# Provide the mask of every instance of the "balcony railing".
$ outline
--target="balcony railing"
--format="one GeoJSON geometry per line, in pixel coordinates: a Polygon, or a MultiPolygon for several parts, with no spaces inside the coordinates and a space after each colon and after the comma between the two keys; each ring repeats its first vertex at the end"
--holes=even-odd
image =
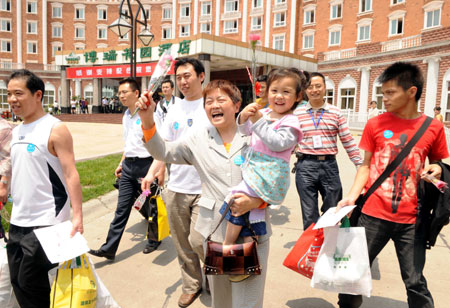
{"type": "Polygon", "coordinates": [[[381,52],[386,52],[403,49],[421,46],[421,35],[417,35],[415,36],[408,37],[401,39],[400,39],[384,42],[381,43],[381,52]]]}
{"type": "Polygon", "coordinates": [[[329,52],[325,52],[324,55],[324,61],[330,61],[335,60],[348,58],[355,57],[356,55],[356,48],[350,48],[352,49],[338,50],[329,52]]]}
{"type": "Polygon", "coordinates": [[[59,65],[49,64],[29,63],[22,63],[4,62],[0,62],[0,69],[13,70],[23,69],[38,70],[54,72],[58,72],[60,71],[60,67],[59,65]]]}

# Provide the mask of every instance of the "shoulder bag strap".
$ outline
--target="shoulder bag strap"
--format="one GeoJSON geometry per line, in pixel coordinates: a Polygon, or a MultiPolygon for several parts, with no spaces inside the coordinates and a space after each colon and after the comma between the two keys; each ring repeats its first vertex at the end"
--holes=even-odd
{"type": "MultiPolygon", "coordinates": [[[[217,225],[214,229],[208,236],[206,239],[206,241],[210,241],[211,239],[212,234],[215,233],[215,232],[223,221],[226,215],[230,209],[231,205],[234,203],[234,199],[232,197],[228,203],[228,204],[219,221],[217,225]]],[[[252,233],[252,239],[257,243],[256,234],[250,225],[248,218],[246,220],[245,218],[246,225],[252,233]]]]}
{"type": "Polygon", "coordinates": [[[370,196],[385,180],[397,167],[410,152],[413,147],[419,140],[422,136],[432,121],[433,119],[427,116],[424,122],[416,133],[412,138],[392,162],[388,165],[384,171],[372,185],[364,195],[361,199],[363,205],[370,196]]]}

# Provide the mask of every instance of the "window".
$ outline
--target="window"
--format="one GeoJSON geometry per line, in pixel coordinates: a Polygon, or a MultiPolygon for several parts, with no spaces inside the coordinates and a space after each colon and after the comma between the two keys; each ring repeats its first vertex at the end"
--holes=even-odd
{"type": "Polygon", "coordinates": [[[275,4],[277,5],[278,4],[282,4],[286,3],[286,0],[275,0],[275,4]]]}
{"type": "Polygon", "coordinates": [[[75,43],[74,46],[75,46],[75,50],[84,50],[85,48],[85,44],[83,43],[75,43]]]}
{"type": "Polygon", "coordinates": [[[75,38],[78,39],[84,39],[85,37],[85,30],[84,26],[80,25],[75,27],[75,38]]]}
{"type": "Polygon", "coordinates": [[[238,31],[238,25],[237,20],[233,20],[229,21],[225,21],[224,24],[224,33],[237,33],[238,31]]]}
{"type": "Polygon", "coordinates": [[[304,34],[303,37],[303,49],[313,49],[314,47],[314,33],[310,34],[304,34]]]}
{"type": "Polygon", "coordinates": [[[37,34],[37,21],[27,21],[27,33],[30,34],[37,34]]]}
{"type": "Polygon", "coordinates": [[[171,39],[171,29],[170,27],[166,27],[162,29],[162,39],[171,39]]]}
{"type": "Polygon", "coordinates": [[[98,35],[97,39],[107,39],[107,28],[105,27],[98,27],[98,32],[97,30],[98,35]]]}
{"type": "Polygon", "coordinates": [[[11,0],[0,0],[0,11],[6,11],[10,12],[11,10],[11,0]]]}
{"type": "Polygon", "coordinates": [[[1,41],[0,39],[1,45],[0,51],[3,52],[11,52],[12,48],[11,47],[11,40],[2,39],[1,41]]]}
{"type": "Polygon", "coordinates": [[[237,0],[226,0],[225,5],[225,12],[234,12],[238,11],[239,5],[239,1],[237,0]]]}
{"type": "Polygon", "coordinates": [[[180,8],[180,15],[181,19],[183,17],[189,17],[190,15],[190,4],[182,4],[180,8]]]}
{"type": "Polygon", "coordinates": [[[383,98],[382,89],[381,85],[377,85],[375,89],[375,99],[373,100],[377,101],[377,108],[380,110],[384,110],[383,107],[384,107],[383,102],[383,98]]]}
{"type": "Polygon", "coordinates": [[[27,41],[27,53],[30,54],[37,54],[37,42],[33,41],[27,41]]]}
{"type": "Polygon", "coordinates": [[[447,106],[444,117],[446,122],[450,121],[450,90],[450,81],[448,81],[447,84],[447,106]]]}
{"type": "Polygon", "coordinates": [[[180,37],[184,37],[189,36],[190,30],[190,25],[181,25],[180,28],[180,37]]]}
{"type": "Polygon", "coordinates": [[[172,9],[170,7],[167,7],[163,8],[163,14],[162,18],[165,19],[169,19],[173,18],[171,17],[172,9]]]}
{"type": "Polygon", "coordinates": [[[200,27],[200,32],[203,33],[209,33],[210,35],[211,31],[211,23],[202,23],[200,27]]]}
{"type": "Polygon", "coordinates": [[[52,7],[52,18],[62,18],[62,7],[52,7]]]}
{"type": "Polygon", "coordinates": [[[285,39],[284,33],[283,35],[274,35],[273,40],[273,48],[276,50],[284,51],[285,39]]]}
{"type": "MultiPolygon", "coordinates": [[[[0,81],[0,107],[4,110],[9,110],[9,105],[7,101],[7,91],[6,84],[2,81],[0,81]]],[[[8,68],[8,66],[7,65],[11,63],[5,62],[2,60],[0,60],[0,68],[8,68]]]]}
{"type": "Polygon", "coordinates": [[[148,6],[145,6],[145,8],[146,9],[142,10],[141,15],[141,19],[144,20],[146,15],[148,21],[149,19],[150,21],[150,9],[152,9],[148,6]],[[145,11],[145,15],[144,17],[144,13],[145,11]]]}
{"type": "Polygon", "coordinates": [[[331,5],[330,12],[330,19],[335,19],[342,18],[342,4],[340,3],[338,4],[331,5]]]}
{"type": "Polygon", "coordinates": [[[406,1],[404,0],[391,0],[391,5],[395,5],[398,4],[403,3],[406,1]]]}
{"type": "Polygon", "coordinates": [[[253,0],[252,3],[252,8],[262,8],[263,4],[263,1],[261,0],[253,0]]]}
{"type": "Polygon", "coordinates": [[[262,16],[257,16],[259,17],[252,17],[251,20],[251,30],[261,30],[262,28],[262,16]]]}
{"type": "Polygon", "coordinates": [[[107,20],[107,9],[105,8],[98,8],[98,20],[107,20]]]}
{"type": "Polygon", "coordinates": [[[5,32],[11,32],[11,20],[9,19],[1,19],[0,22],[0,31],[5,32]]]}
{"type": "Polygon", "coordinates": [[[311,9],[305,10],[304,15],[304,24],[311,24],[315,22],[315,8],[311,9]]]}
{"type": "Polygon", "coordinates": [[[358,29],[358,41],[363,41],[370,40],[370,37],[371,25],[366,25],[362,26],[359,26],[358,29]]]}
{"type": "Polygon", "coordinates": [[[390,35],[395,35],[402,34],[403,32],[403,17],[398,18],[392,19],[391,18],[390,25],[390,35]]]}
{"type": "Polygon", "coordinates": [[[341,30],[339,29],[335,30],[330,30],[329,39],[329,45],[331,46],[340,45],[341,34],[341,30]]]}
{"type": "Polygon", "coordinates": [[[360,13],[368,12],[372,10],[372,0],[360,0],[360,13]]]}
{"type": "MultiPolygon", "coordinates": [[[[55,98],[55,91],[53,90],[46,90],[44,93],[42,102],[44,110],[48,111],[48,108],[53,106],[53,105],[55,98]]],[[[48,85],[45,86],[48,87],[48,85]]]]}
{"type": "Polygon", "coordinates": [[[52,48],[52,56],[54,57],[57,51],[61,51],[62,49],[62,45],[53,45],[52,48]]]}
{"type": "Polygon", "coordinates": [[[274,25],[275,27],[284,26],[286,25],[286,18],[285,12],[281,12],[283,13],[276,13],[274,17],[274,25]]]}
{"type": "Polygon", "coordinates": [[[332,88],[327,88],[325,92],[324,101],[331,105],[333,105],[334,97],[334,89],[332,88]]]}
{"type": "Polygon", "coordinates": [[[345,89],[341,89],[341,107],[340,107],[342,110],[349,109],[353,110],[354,108],[355,96],[355,88],[349,88],[345,89]]]}
{"type": "Polygon", "coordinates": [[[37,2],[33,1],[27,1],[27,11],[25,12],[32,14],[36,14],[37,12],[37,2]]]}
{"type": "Polygon", "coordinates": [[[80,19],[84,20],[85,18],[85,13],[84,15],[85,11],[84,8],[75,8],[75,19],[80,19]]]}
{"type": "Polygon", "coordinates": [[[202,2],[201,5],[201,15],[203,16],[207,16],[211,15],[211,6],[212,6],[210,1],[206,1],[208,2],[202,2]]]}
{"type": "Polygon", "coordinates": [[[55,38],[62,38],[62,25],[60,24],[56,24],[58,25],[52,25],[52,37],[55,38]]]}
{"type": "Polygon", "coordinates": [[[435,27],[440,25],[441,13],[441,9],[437,9],[435,10],[426,12],[425,15],[425,28],[430,28],[435,27]]]}

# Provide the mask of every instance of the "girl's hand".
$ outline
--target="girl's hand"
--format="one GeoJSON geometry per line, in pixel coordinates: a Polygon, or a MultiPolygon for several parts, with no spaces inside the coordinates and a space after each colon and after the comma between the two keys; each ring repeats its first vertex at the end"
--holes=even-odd
{"type": "Polygon", "coordinates": [[[258,106],[256,103],[252,103],[248,105],[241,111],[240,116],[240,124],[242,124],[246,122],[249,118],[255,115],[258,111],[258,106]]]}

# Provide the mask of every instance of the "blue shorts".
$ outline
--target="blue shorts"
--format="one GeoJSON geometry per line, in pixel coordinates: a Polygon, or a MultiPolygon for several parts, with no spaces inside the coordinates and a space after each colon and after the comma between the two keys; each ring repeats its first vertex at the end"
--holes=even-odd
{"type": "MultiPolygon", "coordinates": [[[[239,216],[234,216],[231,214],[231,210],[229,210],[225,217],[226,220],[235,225],[238,225],[243,227],[240,233],[240,236],[244,237],[245,236],[252,236],[253,234],[250,230],[246,225],[246,218],[248,219],[249,215],[249,211],[243,215],[239,216]]],[[[264,222],[257,222],[255,223],[251,223],[250,225],[253,230],[257,236],[265,235],[267,232],[266,227],[266,223],[264,222]]],[[[226,209],[228,205],[227,202],[224,202],[220,210],[220,213],[223,214],[226,209]]]]}

